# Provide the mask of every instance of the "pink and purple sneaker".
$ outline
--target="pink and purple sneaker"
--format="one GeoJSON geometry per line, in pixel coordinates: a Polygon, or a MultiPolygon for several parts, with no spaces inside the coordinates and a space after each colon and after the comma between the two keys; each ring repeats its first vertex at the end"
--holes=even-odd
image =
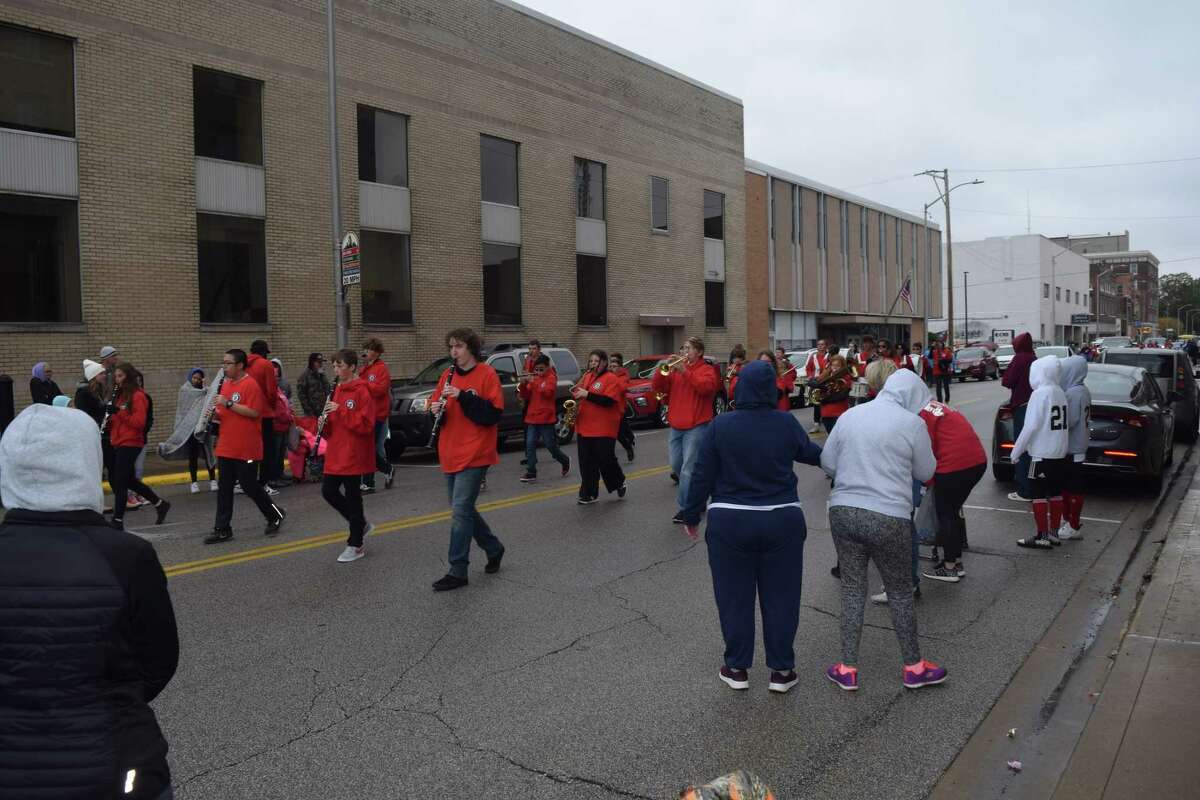
{"type": "Polygon", "coordinates": [[[906,689],[916,689],[944,683],[948,675],[947,670],[929,661],[923,660],[911,667],[904,666],[903,684],[906,689]]]}
{"type": "Polygon", "coordinates": [[[859,687],[858,682],[857,669],[848,667],[841,663],[827,667],[826,673],[827,677],[845,691],[857,691],[859,687]]]}

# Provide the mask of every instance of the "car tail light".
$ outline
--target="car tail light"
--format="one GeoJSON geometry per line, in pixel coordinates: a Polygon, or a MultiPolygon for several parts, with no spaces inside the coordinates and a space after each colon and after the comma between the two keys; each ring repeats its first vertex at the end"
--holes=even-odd
{"type": "Polygon", "coordinates": [[[1011,450],[1015,447],[1015,443],[1007,442],[1000,445],[1001,449],[1007,450],[1011,450]]]}
{"type": "Polygon", "coordinates": [[[1149,419],[1141,413],[1129,411],[1099,411],[1093,410],[1092,415],[1092,419],[1100,419],[1112,421],[1127,425],[1136,428],[1145,428],[1149,423],[1149,419]]]}
{"type": "Polygon", "coordinates": [[[1010,405],[1003,405],[998,409],[997,418],[1000,420],[1008,420],[1013,418],[1013,411],[1010,405]]]}
{"type": "Polygon", "coordinates": [[[1114,450],[1104,450],[1103,454],[1107,456],[1129,458],[1136,458],[1139,454],[1135,452],[1114,450]]]}

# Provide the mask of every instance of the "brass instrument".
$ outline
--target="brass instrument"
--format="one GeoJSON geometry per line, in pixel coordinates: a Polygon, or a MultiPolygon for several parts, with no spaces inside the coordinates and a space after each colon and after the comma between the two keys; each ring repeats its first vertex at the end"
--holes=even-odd
{"type": "Polygon", "coordinates": [[[113,390],[106,406],[105,414],[100,425],[100,431],[102,438],[107,432],[107,427],[112,413],[110,410],[115,403],[120,391],[120,386],[116,383],[115,374],[112,376],[113,384],[113,390]]]}
{"type": "Polygon", "coordinates": [[[562,425],[568,428],[574,428],[577,422],[578,416],[578,402],[573,399],[566,399],[563,404],[563,408],[562,425]]]}
{"type": "MultiPolygon", "coordinates": [[[[527,379],[531,380],[535,378],[539,377],[536,373],[518,372],[515,377],[518,382],[527,379]]],[[[526,406],[526,400],[518,391],[517,396],[517,401],[519,408],[524,409],[526,406]]]]}

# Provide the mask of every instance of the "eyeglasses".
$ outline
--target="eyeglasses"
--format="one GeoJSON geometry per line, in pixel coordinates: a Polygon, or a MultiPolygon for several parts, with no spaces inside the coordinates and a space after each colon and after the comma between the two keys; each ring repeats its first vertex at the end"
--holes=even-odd
{"type": "Polygon", "coordinates": [[[237,362],[233,361],[225,360],[227,361],[222,361],[222,365],[225,366],[231,366],[236,364],[237,362]]]}

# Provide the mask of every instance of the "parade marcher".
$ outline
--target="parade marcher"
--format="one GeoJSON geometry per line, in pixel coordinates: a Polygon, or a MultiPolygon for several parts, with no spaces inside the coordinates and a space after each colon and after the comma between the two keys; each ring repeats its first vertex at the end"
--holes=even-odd
{"type": "Polygon", "coordinates": [[[636,440],[629,419],[625,413],[626,401],[626,395],[631,379],[622,354],[614,351],[610,354],[609,365],[609,370],[622,381],[619,404],[622,408],[622,413],[616,441],[624,448],[628,463],[635,461],[635,448],[636,440]]]}
{"type": "MultiPolygon", "coordinates": [[[[282,459],[287,452],[287,445],[289,433],[294,421],[294,415],[291,407],[290,396],[290,388],[283,377],[282,363],[277,359],[270,359],[276,373],[277,388],[273,406],[274,414],[273,418],[274,446],[277,456],[282,459]]],[[[292,481],[283,477],[281,466],[276,472],[276,477],[270,481],[268,485],[277,489],[291,485],[292,481]]]]}
{"type": "Polygon", "coordinates": [[[372,397],[374,411],[375,427],[374,431],[376,460],[374,469],[362,476],[362,493],[370,493],[375,491],[375,472],[383,473],[385,480],[385,489],[391,489],[395,476],[394,469],[387,456],[387,444],[389,433],[389,419],[391,400],[391,376],[387,365],[381,358],[384,351],[383,341],[376,337],[371,337],[364,342],[362,356],[363,360],[360,375],[372,397]]]}
{"type": "Polygon", "coordinates": [[[604,350],[592,350],[589,354],[589,370],[570,392],[579,406],[576,426],[581,483],[577,502],[583,506],[598,502],[599,483],[602,478],[608,493],[616,492],[620,499],[626,496],[625,477],[613,451],[623,409],[623,381],[607,369],[608,357],[604,350]]]}
{"type": "Polygon", "coordinates": [[[1068,420],[1067,399],[1060,384],[1061,367],[1057,356],[1045,356],[1034,361],[1029,372],[1029,383],[1033,390],[1028,401],[1021,432],[1017,436],[1010,456],[1018,463],[1021,456],[1028,453],[1032,495],[1032,507],[1036,536],[1019,539],[1016,543],[1021,547],[1047,549],[1060,543],[1058,534],[1063,514],[1063,486],[1068,448],[1068,420]]]}
{"type": "Polygon", "coordinates": [[[323,407],[324,425],[321,438],[327,443],[324,460],[321,496],[349,523],[349,535],[345,548],[336,560],[341,563],[349,563],[363,558],[365,537],[371,528],[365,518],[360,487],[361,475],[374,468],[374,434],[375,424],[373,403],[365,382],[354,375],[359,359],[353,350],[343,349],[334,354],[333,363],[337,383],[332,399],[323,407]]]}
{"type": "Polygon", "coordinates": [[[919,377],[927,383],[927,385],[931,383],[931,377],[929,369],[929,362],[924,353],[919,343],[913,343],[910,353],[905,358],[903,367],[912,371],[919,377]]]}
{"type": "MultiPolygon", "coordinates": [[[[652,390],[669,396],[668,423],[670,430],[668,437],[669,460],[673,474],[678,476],[677,505],[680,512],[686,499],[697,447],[705,429],[713,417],[713,402],[718,388],[716,371],[704,360],[704,342],[697,337],[689,337],[682,349],[684,353],[665,376],[656,368],[652,378],[652,390]]],[[[683,524],[678,511],[671,520],[677,524],[683,524]]]]}
{"type": "MultiPolygon", "coordinates": [[[[820,339],[816,344],[816,351],[809,355],[804,367],[806,380],[811,380],[823,372],[827,367],[830,358],[827,339],[820,339]]],[[[807,433],[816,433],[821,430],[821,419],[820,404],[813,403],[813,423],[807,433]]]]}
{"type": "Polygon", "coordinates": [[[165,459],[187,457],[191,480],[190,491],[194,494],[200,492],[200,485],[198,481],[198,466],[202,457],[208,473],[210,491],[217,491],[217,482],[208,447],[193,435],[204,409],[204,400],[207,393],[205,386],[205,373],[200,368],[193,368],[178,392],[173,432],[167,439],[158,445],[158,454],[165,459]]]}
{"type": "Polygon", "coordinates": [[[275,400],[277,389],[276,372],[268,357],[271,351],[266,340],[256,339],[251,345],[247,359],[245,371],[258,385],[261,395],[259,414],[260,435],[262,440],[262,453],[259,458],[258,481],[267,495],[273,495],[278,492],[270,483],[278,479],[281,469],[281,454],[276,451],[276,437],[274,429],[275,400]]]}
{"type": "Polygon", "coordinates": [[[83,360],[84,381],[76,390],[74,398],[74,407],[92,417],[98,428],[103,421],[108,397],[103,395],[105,372],[104,367],[97,362],[90,360],[83,360]]]}
{"type": "Polygon", "coordinates": [[[117,396],[106,408],[108,415],[108,429],[113,449],[113,463],[110,476],[114,499],[114,508],[111,525],[121,531],[130,489],[155,506],[156,511],[156,525],[162,524],[172,504],[156,495],[152,489],[135,476],[136,460],[145,447],[149,410],[148,396],[138,384],[138,373],[130,363],[122,363],[117,366],[114,373],[117,396]]]}
{"type": "Polygon", "coordinates": [[[851,364],[857,377],[864,377],[867,365],[879,358],[876,348],[876,340],[871,334],[866,334],[861,337],[860,344],[860,350],[856,355],[854,360],[851,364]]]}
{"type": "Polygon", "coordinates": [[[258,383],[247,371],[248,354],[238,348],[225,352],[222,362],[225,377],[219,393],[212,401],[221,428],[214,454],[218,460],[218,490],[216,515],[213,532],[203,540],[206,545],[228,541],[234,535],[231,527],[235,484],[256,504],[267,523],[264,533],[269,536],[277,534],[286,515],[285,511],[271,501],[257,478],[257,462],[265,456],[260,418],[267,401],[258,383]]]}
{"type": "Polygon", "coordinates": [[[727,398],[729,406],[733,407],[736,385],[739,377],[740,371],[745,365],[747,357],[747,353],[745,347],[739,343],[734,346],[731,350],[729,358],[727,374],[727,398]]]}
{"type": "Polygon", "coordinates": [[[446,477],[452,512],[448,558],[449,572],[433,584],[434,591],[454,590],[468,585],[469,552],[472,539],[483,549],[488,558],[484,572],[490,574],[498,572],[506,549],[476,509],[476,501],[488,467],[499,462],[496,429],[504,409],[504,399],[498,376],[492,366],[480,362],[482,339],[470,328],[459,328],[448,333],[445,340],[453,364],[440,379],[431,399],[430,408],[435,418],[441,420],[437,442],[439,464],[446,477]]]}
{"type": "Polygon", "coordinates": [[[951,385],[953,374],[953,366],[954,354],[940,337],[930,347],[929,358],[938,402],[950,403],[951,385]]]}
{"type": "MultiPolygon", "coordinates": [[[[1032,336],[1027,332],[1022,332],[1013,339],[1014,354],[1002,377],[1002,385],[1010,390],[1009,405],[1013,415],[1014,437],[1019,436],[1023,427],[1026,414],[1026,407],[1032,392],[1029,378],[1032,365],[1037,358],[1034,349],[1032,336]]],[[[1032,498],[1032,484],[1029,475],[1030,460],[1026,454],[1020,461],[1014,457],[1015,473],[1018,489],[1007,496],[1011,501],[1029,502],[1032,498]]]]}
{"type": "Polygon", "coordinates": [[[103,497],[99,481],[102,454],[97,426],[79,410],[33,405],[15,418],[0,441],[0,501],[8,510],[0,527],[0,594],[6,598],[0,652],[4,677],[0,703],[2,797],[9,798],[125,798],[129,800],[160,800],[171,797],[171,776],[166,756],[168,747],[150,705],[175,674],[179,653],[177,629],[166,579],[152,544],[135,535],[110,529],[101,513],[103,497]]]}
{"type": "Polygon", "coordinates": [[[1061,385],[1067,400],[1068,449],[1065,465],[1063,500],[1063,520],[1058,533],[1060,540],[1072,539],[1078,535],[1081,524],[1085,485],[1083,473],[1083,465],[1090,442],[1089,424],[1091,409],[1091,395],[1085,384],[1088,369],[1086,360],[1077,355],[1061,360],[1061,385]]]}
{"type": "Polygon", "coordinates": [[[30,382],[30,394],[33,403],[38,404],[52,405],[53,399],[63,393],[52,378],[54,372],[46,362],[38,362],[32,369],[32,376],[30,382]]]}
{"type": "Polygon", "coordinates": [[[571,460],[560,450],[557,439],[557,418],[556,397],[558,377],[547,355],[541,354],[533,366],[532,375],[522,376],[517,391],[525,402],[524,414],[526,462],[526,470],[520,481],[527,483],[536,482],[537,474],[536,450],[539,440],[544,444],[550,456],[560,464],[563,478],[569,473],[571,460]]]}
{"type": "Polygon", "coordinates": [[[301,409],[304,416],[313,417],[319,417],[329,396],[331,387],[329,379],[324,373],[324,356],[317,351],[309,355],[306,369],[297,382],[297,388],[301,409]]]}
{"type": "Polygon", "coordinates": [[[849,407],[849,393],[854,381],[853,371],[849,367],[845,358],[838,353],[829,357],[825,368],[809,381],[809,386],[815,390],[821,390],[821,399],[818,405],[822,424],[827,434],[833,430],[839,418],[849,407]]]}
{"type": "Polygon", "coordinates": [[[528,350],[523,363],[522,373],[529,374],[534,372],[534,368],[539,357],[543,355],[539,339],[530,339],[527,344],[528,350]]]}
{"type": "Polygon", "coordinates": [[[821,455],[822,468],[836,480],[829,501],[829,519],[841,569],[842,597],[841,623],[842,661],[828,668],[825,675],[845,691],[859,689],[857,663],[867,588],[867,563],[872,560],[883,578],[888,604],[904,663],[903,687],[913,689],[944,682],[946,670],[922,658],[913,603],[910,521],[913,479],[926,481],[934,477],[936,465],[926,425],[918,415],[928,396],[928,390],[914,374],[901,370],[890,376],[874,402],[848,409],[830,435],[821,455]]]}
{"type": "Polygon", "coordinates": [[[806,523],[797,492],[794,461],[819,467],[821,448],[811,442],[799,421],[790,413],[778,413],[776,402],[776,375],[769,365],[755,361],[744,366],[735,393],[734,412],[720,415],[703,433],[683,515],[688,535],[697,538],[699,521],[708,500],[706,540],[715,598],[726,649],[718,677],[733,689],[748,689],[755,644],[756,595],[763,619],[763,638],[771,692],[786,692],[796,684],[794,641],[799,619],[806,523]]]}

